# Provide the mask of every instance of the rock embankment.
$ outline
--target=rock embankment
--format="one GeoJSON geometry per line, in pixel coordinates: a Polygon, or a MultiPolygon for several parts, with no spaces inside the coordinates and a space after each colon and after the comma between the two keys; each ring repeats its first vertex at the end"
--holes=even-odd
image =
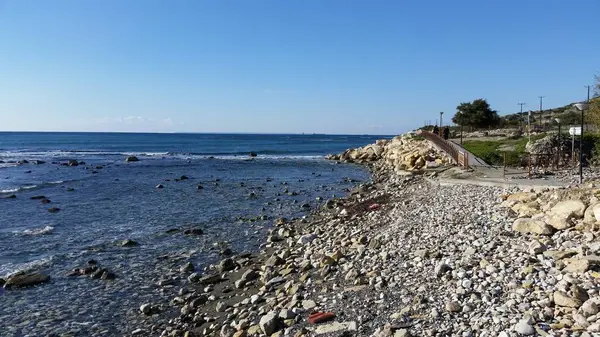
{"type": "Polygon", "coordinates": [[[327,156],[327,159],[353,163],[364,163],[382,160],[388,167],[398,172],[403,171],[417,171],[426,168],[436,167],[451,164],[452,160],[449,156],[435,147],[432,143],[412,134],[397,136],[390,140],[378,140],[375,144],[371,144],[360,148],[353,149],[349,149],[340,154],[332,155],[327,156]]]}

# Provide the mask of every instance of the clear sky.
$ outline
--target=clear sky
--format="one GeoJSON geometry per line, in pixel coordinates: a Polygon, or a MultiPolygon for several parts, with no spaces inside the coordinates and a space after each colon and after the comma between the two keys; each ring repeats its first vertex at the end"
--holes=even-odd
{"type": "Polygon", "coordinates": [[[350,133],[395,134],[420,126],[426,120],[435,120],[443,110],[448,121],[460,102],[484,97],[500,114],[517,112],[517,102],[527,102],[526,108],[538,109],[540,94],[549,108],[586,98],[584,85],[593,83],[595,73],[600,75],[600,0],[428,0],[359,1],[349,0],[256,0],[164,1],[142,0],[62,1],[0,0],[0,130],[215,132],[318,133],[350,133]]]}

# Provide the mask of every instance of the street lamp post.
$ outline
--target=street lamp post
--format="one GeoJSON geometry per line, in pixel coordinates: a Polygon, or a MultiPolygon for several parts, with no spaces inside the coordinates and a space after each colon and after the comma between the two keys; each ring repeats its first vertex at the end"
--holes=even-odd
{"type": "Polygon", "coordinates": [[[579,152],[580,150],[579,159],[579,165],[580,185],[583,181],[583,154],[582,150],[583,140],[584,116],[584,112],[589,109],[589,103],[585,102],[587,103],[579,103],[575,104],[576,108],[581,111],[581,130],[580,137],[579,152]]]}
{"type": "Polygon", "coordinates": [[[440,112],[440,127],[439,125],[440,132],[440,136],[442,133],[442,124],[443,126],[442,120],[443,112],[440,112]]]}

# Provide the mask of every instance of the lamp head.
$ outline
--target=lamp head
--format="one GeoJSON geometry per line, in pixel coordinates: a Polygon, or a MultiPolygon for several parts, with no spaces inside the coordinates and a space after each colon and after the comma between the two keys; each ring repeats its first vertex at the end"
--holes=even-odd
{"type": "Polygon", "coordinates": [[[582,111],[588,110],[590,105],[589,103],[577,103],[573,105],[579,110],[582,111]]]}
{"type": "Polygon", "coordinates": [[[561,121],[560,118],[556,118],[554,119],[558,125],[559,124],[560,124],[561,121]]]}

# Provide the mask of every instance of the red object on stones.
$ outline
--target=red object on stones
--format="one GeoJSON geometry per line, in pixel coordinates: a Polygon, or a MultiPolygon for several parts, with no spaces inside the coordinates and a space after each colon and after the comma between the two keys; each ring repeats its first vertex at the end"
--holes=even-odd
{"type": "Polygon", "coordinates": [[[369,207],[370,210],[375,210],[381,207],[379,204],[375,203],[376,204],[371,204],[369,207]]]}
{"type": "Polygon", "coordinates": [[[327,321],[332,319],[335,318],[335,314],[331,312],[316,312],[318,313],[311,314],[308,319],[309,323],[314,324],[315,324],[327,321]]]}

